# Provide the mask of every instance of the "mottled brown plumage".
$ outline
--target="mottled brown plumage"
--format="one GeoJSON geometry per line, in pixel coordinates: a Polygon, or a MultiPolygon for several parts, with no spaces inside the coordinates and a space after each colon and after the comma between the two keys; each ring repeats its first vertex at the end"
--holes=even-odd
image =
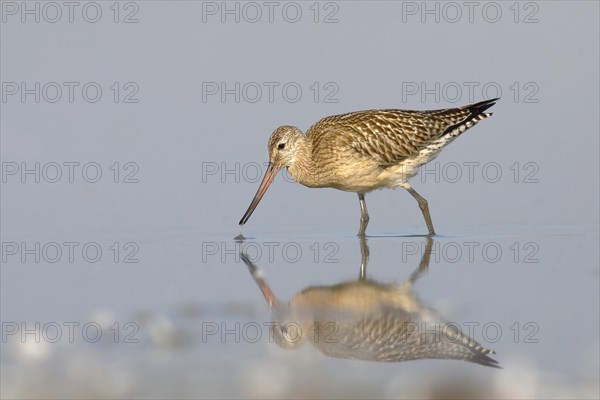
{"type": "Polygon", "coordinates": [[[358,235],[364,235],[368,221],[368,215],[364,195],[374,189],[404,187],[414,196],[423,212],[430,234],[435,234],[427,203],[407,182],[417,171],[418,167],[434,159],[444,147],[466,130],[492,114],[484,112],[498,100],[493,99],[459,108],[425,111],[395,110],[375,110],[355,112],[323,118],[309,128],[305,135],[297,128],[290,126],[282,126],[276,129],[270,138],[268,144],[270,163],[266,174],[253,201],[240,222],[242,226],[248,219],[279,170],[285,167],[296,181],[308,187],[330,187],[359,194],[361,209],[361,227],[358,235]]]}
{"type": "Polygon", "coordinates": [[[429,238],[420,265],[407,281],[402,284],[384,284],[366,278],[365,274],[368,249],[366,242],[362,242],[363,260],[360,279],[331,286],[311,286],[301,291],[286,305],[279,302],[254,265],[246,255],[242,257],[271,307],[273,315],[271,334],[277,344],[282,348],[293,349],[308,341],[324,354],[332,357],[387,362],[395,362],[430,358],[464,360],[488,366],[498,367],[497,362],[488,356],[492,351],[483,347],[452,324],[448,324],[432,309],[424,305],[412,290],[412,286],[428,267],[433,241],[429,238]]]}

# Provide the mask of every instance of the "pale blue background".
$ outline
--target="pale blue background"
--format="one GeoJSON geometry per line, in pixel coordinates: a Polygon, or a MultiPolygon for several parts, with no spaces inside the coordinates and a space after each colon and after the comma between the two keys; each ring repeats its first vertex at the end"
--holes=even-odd
{"type": "MultiPolygon", "coordinates": [[[[1,321],[133,321],[146,312],[182,331],[198,332],[201,321],[268,321],[270,315],[242,262],[214,257],[202,262],[203,242],[235,247],[232,238],[240,233],[237,224],[259,184],[214,176],[202,179],[203,163],[264,163],[267,138],[278,125],[293,124],[304,130],[322,116],[369,108],[433,109],[468,103],[466,93],[457,104],[411,96],[403,103],[403,82],[497,82],[503,90],[502,100],[491,110],[496,114],[459,138],[435,161],[440,163],[497,162],[506,178],[493,185],[480,178],[456,183],[413,180],[415,189],[428,199],[440,242],[498,242],[507,253],[511,244],[537,243],[539,264],[516,263],[506,256],[499,264],[482,261],[435,262],[415,290],[450,321],[497,321],[502,327],[534,320],[540,328],[538,345],[514,343],[508,332],[493,347],[504,370],[498,371],[452,361],[381,364],[329,359],[309,347],[287,353],[266,342],[201,344],[197,339],[189,348],[163,348],[150,340],[150,328],[141,325],[140,345],[62,344],[22,351],[16,343],[2,344],[2,397],[132,397],[342,396],[371,397],[430,396],[433,387],[447,388],[446,379],[473,384],[480,395],[534,397],[598,397],[599,55],[598,2],[536,1],[538,23],[513,23],[512,2],[500,2],[504,15],[498,23],[488,23],[477,13],[474,21],[423,23],[412,15],[402,22],[402,2],[338,1],[337,24],[313,23],[309,2],[301,5],[305,13],[299,22],[220,23],[215,16],[202,23],[202,1],[138,1],[137,24],[112,23],[111,2],[101,2],[103,18],[93,25],[76,16],[75,23],[22,23],[11,15],[1,26],[1,82],[97,81],[105,90],[101,102],[22,103],[16,98],[1,104],[1,162],[98,162],[105,176],[99,183],[22,183],[13,177],[1,185],[1,242],[100,242],[105,250],[112,242],[136,242],[139,264],[114,264],[108,256],[99,263],[23,263],[14,256],[1,266],[1,321]],[[298,82],[304,90],[300,101],[223,102],[215,96],[203,103],[202,82],[298,82]],[[108,86],[115,82],[137,82],[138,104],[113,103],[108,86]],[[139,165],[136,184],[112,183],[109,165],[131,161],[139,165]],[[309,87],[313,82],[337,84],[337,103],[314,102],[309,87]],[[509,165],[536,163],[538,183],[513,183],[509,165]],[[514,83],[535,82],[539,103],[516,102],[509,88],[514,83]],[[204,310],[190,321],[177,311],[187,306],[204,310]],[[55,378],[51,371],[59,366],[67,372],[55,378]]],[[[280,175],[242,233],[254,241],[298,242],[306,255],[297,264],[286,263],[280,255],[273,263],[260,261],[274,290],[285,301],[306,286],[334,284],[357,276],[360,256],[356,233],[359,214],[356,195],[328,189],[312,190],[285,181],[280,175]],[[315,263],[306,250],[314,243],[337,243],[339,263],[315,263]]],[[[368,232],[373,235],[412,235],[426,232],[416,202],[405,191],[380,191],[367,196],[371,219],[368,232]]],[[[371,277],[382,282],[401,281],[418,265],[419,256],[400,259],[402,243],[422,242],[422,238],[371,238],[371,277]]],[[[479,89],[473,101],[484,99],[479,89]]]]}

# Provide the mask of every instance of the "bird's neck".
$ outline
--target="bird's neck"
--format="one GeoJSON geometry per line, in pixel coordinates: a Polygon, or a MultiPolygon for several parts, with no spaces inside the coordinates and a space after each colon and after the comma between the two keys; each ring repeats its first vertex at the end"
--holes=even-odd
{"type": "Polygon", "coordinates": [[[308,138],[302,137],[294,163],[288,168],[288,171],[295,181],[309,187],[313,187],[317,186],[317,176],[313,160],[312,143],[308,138]]]}

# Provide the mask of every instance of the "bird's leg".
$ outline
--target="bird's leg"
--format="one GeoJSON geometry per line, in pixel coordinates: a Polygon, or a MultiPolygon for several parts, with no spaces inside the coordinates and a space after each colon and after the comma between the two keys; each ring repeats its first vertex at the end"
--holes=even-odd
{"type": "Polygon", "coordinates": [[[429,210],[427,200],[420,195],[406,182],[403,186],[413,197],[418,203],[423,215],[429,231],[429,235],[435,235],[435,230],[434,230],[429,210]]]}
{"type": "Polygon", "coordinates": [[[432,251],[433,243],[433,238],[429,235],[426,240],[426,245],[422,255],[420,263],[417,269],[413,271],[408,279],[404,282],[398,286],[402,291],[407,291],[411,290],[414,283],[428,270],[430,262],[430,256],[432,251]]]}
{"type": "Polygon", "coordinates": [[[428,270],[430,262],[430,258],[432,250],[433,242],[432,237],[427,237],[426,245],[423,254],[418,268],[411,275],[408,281],[412,285],[422,274],[428,270]]]}
{"type": "Polygon", "coordinates": [[[361,211],[360,227],[359,229],[358,236],[364,237],[369,220],[369,217],[367,208],[364,195],[360,193],[358,194],[361,211]]]}
{"type": "Polygon", "coordinates": [[[366,271],[370,253],[368,245],[365,237],[360,235],[361,262],[361,265],[359,279],[363,281],[366,277],[366,271]]]}

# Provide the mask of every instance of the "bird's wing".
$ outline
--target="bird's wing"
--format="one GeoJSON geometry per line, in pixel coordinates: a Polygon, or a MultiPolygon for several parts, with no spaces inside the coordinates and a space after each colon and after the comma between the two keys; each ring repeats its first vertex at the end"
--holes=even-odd
{"type": "Polygon", "coordinates": [[[336,320],[333,325],[334,329],[326,340],[315,341],[314,345],[323,353],[331,357],[389,362],[396,362],[421,359],[449,359],[464,360],[491,367],[500,368],[497,361],[491,358],[488,354],[495,354],[492,350],[484,348],[473,339],[463,334],[453,324],[447,324],[441,320],[428,323],[420,319],[418,314],[408,313],[398,309],[384,311],[377,315],[368,315],[352,320],[336,320]]]}
{"type": "Polygon", "coordinates": [[[426,111],[399,110],[391,109],[362,111],[328,117],[322,119],[309,128],[307,135],[317,148],[328,147],[318,143],[324,140],[334,140],[338,143],[351,148],[359,154],[376,160],[379,165],[386,166],[397,163],[409,157],[415,156],[424,148],[441,137],[458,129],[461,133],[479,120],[491,115],[483,112],[493,105],[497,99],[493,99],[463,107],[426,111]]]}

